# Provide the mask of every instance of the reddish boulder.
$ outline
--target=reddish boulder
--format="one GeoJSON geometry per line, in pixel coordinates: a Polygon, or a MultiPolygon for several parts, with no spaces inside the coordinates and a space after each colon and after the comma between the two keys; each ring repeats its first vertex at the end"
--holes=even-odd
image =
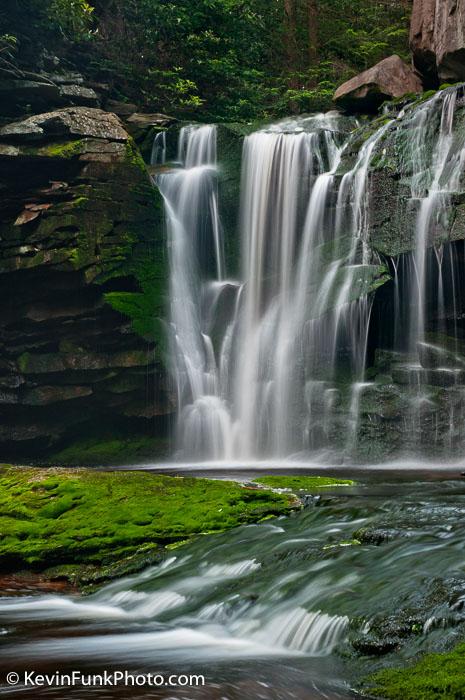
{"type": "Polygon", "coordinates": [[[422,74],[425,85],[435,87],[440,82],[454,82],[465,80],[465,0],[414,0],[413,5],[410,35],[410,46],[413,53],[413,60],[416,67],[422,74]]]}
{"type": "Polygon", "coordinates": [[[410,45],[413,55],[413,61],[415,66],[421,74],[426,87],[434,87],[437,82],[437,74],[436,57],[434,47],[434,38],[436,7],[436,0],[414,0],[410,28],[410,45]]]}
{"type": "Polygon", "coordinates": [[[413,70],[396,54],[383,60],[374,66],[346,82],[337,89],[333,99],[337,106],[345,110],[353,112],[374,112],[386,100],[399,97],[411,93],[417,93],[423,91],[421,82],[413,70]]]}

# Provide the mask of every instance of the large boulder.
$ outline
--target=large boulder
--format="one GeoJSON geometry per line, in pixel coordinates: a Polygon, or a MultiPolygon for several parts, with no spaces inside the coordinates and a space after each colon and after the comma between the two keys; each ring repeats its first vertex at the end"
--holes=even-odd
{"type": "Polygon", "coordinates": [[[436,61],[434,32],[435,34],[436,0],[414,0],[413,4],[410,29],[410,45],[413,55],[413,61],[415,66],[422,75],[425,87],[436,87],[438,79],[436,61]]]}
{"type": "Polygon", "coordinates": [[[425,84],[434,87],[439,82],[454,82],[465,80],[465,0],[414,0],[413,7],[410,34],[410,44],[413,55],[414,64],[423,75],[425,84]]]}
{"type": "Polygon", "coordinates": [[[94,108],[71,107],[33,116],[20,121],[8,124],[0,129],[0,141],[29,141],[33,139],[37,141],[55,140],[60,137],[89,137],[127,143],[129,137],[118,118],[113,114],[94,108]]]}
{"type": "Polygon", "coordinates": [[[167,276],[161,198],[154,189],[144,163],[131,137],[115,115],[87,107],[73,107],[40,114],[0,128],[0,352],[0,452],[3,459],[39,458],[90,434],[100,438],[108,434],[162,435],[174,407],[161,356],[162,335],[155,317],[163,315],[163,286],[167,276]],[[150,414],[145,407],[154,405],[150,414]]]}
{"type": "Polygon", "coordinates": [[[335,92],[334,99],[336,106],[350,112],[376,112],[380,105],[386,100],[402,97],[407,94],[422,92],[422,83],[413,70],[396,54],[381,61],[374,66],[341,85],[335,92]]]}

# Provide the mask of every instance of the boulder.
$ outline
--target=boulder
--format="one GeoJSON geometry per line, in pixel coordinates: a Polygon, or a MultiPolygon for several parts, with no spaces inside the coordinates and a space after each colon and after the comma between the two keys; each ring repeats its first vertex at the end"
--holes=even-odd
{"type": "Polygon", "coordinates": [[[414,64],[424,77],[425,85],[434,87],[443,82],[454,82],[465,80],[465,0],[414,0],[413,5],[410,35],[410,44],[413,55],[414,64]]]}
{"type": "Polygon", "coordinates": [[[375,112],[384,101],[389,99],[398,98],[410,93],[418,93],[422,91],[422,83],[413,70],[396,54],[383,60],[371,68],[346,82],[337,89],[334,96],[336,106],[351,112],[375,112]]]}
{"type": "Polygon", "coordinates": [[[99,97],[93,89],[77,85],[72,85],[64,84],[59,89],[59,94],[64,104],[69,104],[81,106],[95,107],[99,107],[99,97]]]}
{"type": "Polygon", "coordinates": [[[84,107],[69,107],[29,117],[23,120],[8,124],[0,129],[0,140],[5,141],[23,142],[54,139],[61,136],[66,137],[89,137],[126,142],[129,137],[117,116],[99,109],[84,107]]]}
{"type": "Polygon", "coordinates": [[[105,108],[110,112],[112,112],[122,117],[128,117],[132,115],[137,112],[137,107],[135,104],[108,99],[105,104],[105,108]]]}
{"type": "Polygon", "coordinates": [[[175,121],[172,117],[163,114],[155,113],[139,113],[135,112],[127,120],[129,124],[136,128],[145,128],[151,126],[166,126],[175,121]]]}
{"type": "Polygon", "coordinates": [[[435,51],[435,41],[434,36],[435,28],[436,0],[414,0],[413,4],[410,31],[410,45],[413,55],[413,62],[415,66],[422,75],[425,87],[435,87],[438,81],[435,51]]]}

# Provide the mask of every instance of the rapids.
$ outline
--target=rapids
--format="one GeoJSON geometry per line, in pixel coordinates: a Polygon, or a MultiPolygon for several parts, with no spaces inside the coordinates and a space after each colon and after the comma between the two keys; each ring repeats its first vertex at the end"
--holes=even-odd
{"type": "MultiPolygon", "coordinates": [[[[441,649],[463,636],[465,620],[463,558],[465,486],[457,481],[412,479],[366,471],[359,486],[324,492],[294,517],[272,520],[200,539],[171,552],[160,565],[108,585],[86,597],[44,595],[0,597],[1,671],[28,669],[51,672],[80,668],[96,674],[103,669],[126,669],[139,672],[204,673],[207,687],[171,690],[169,698],[260,698],[266,699],[352,698],[351,686],[363,673],[413,657],[416,652],[441,649]],[[357,656],[355,650],[384,649],[371,659],[357,656]],[[366,531],[362,544],[354,542],[354,532],[366,531]]],[[[66,697],[124,697],[122,690],[75,688],[66,697]]],[[[62,697],[60,689],[21,690],[25,697],[62,697]]],[[[147,690],[134,691],[134,697],[167,698],[166,691],[147,690]]]]}

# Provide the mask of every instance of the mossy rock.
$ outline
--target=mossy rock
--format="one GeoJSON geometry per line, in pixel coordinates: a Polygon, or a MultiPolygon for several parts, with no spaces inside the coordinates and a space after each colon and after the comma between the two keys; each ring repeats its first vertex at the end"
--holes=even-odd
{"type": "Polygon", "coordinates": [[[351,480],[324,476],[297,476],[277,475],[275,476],[266,476],[254,479],[254,482],[276,489],[283,489],[295,491],[312,491],[316,489],[344,486],[353,486],[355,482],[351,480]]]}
{"type": "Polygon", "coordinates": [[[248,489],[235,482],[194,478],[172,477],[144,472],[49,469],[4,467],[0,473],[0,565],[4,571],[31,568],[40,570],[62,564],[102,565],[131,556],[144,545],[162,546],[206,533],[222,531],[239,525],[258,521],[268,516],[289,513],[296,504],[292,496],[261,489],[248,489]]]}
{"type": "Polygon", "coordinates": [[[465,654],[465,644],[462,643],[448,653],[427,655],[414,663],[404,668],[385,669],[367,679],[363,690],[369,693],[370,697],[385,698],[392,700],[436,700],[440,698],[444,700],[463,700],[465,696],[465,676],[464,672],[465,654]]]}

